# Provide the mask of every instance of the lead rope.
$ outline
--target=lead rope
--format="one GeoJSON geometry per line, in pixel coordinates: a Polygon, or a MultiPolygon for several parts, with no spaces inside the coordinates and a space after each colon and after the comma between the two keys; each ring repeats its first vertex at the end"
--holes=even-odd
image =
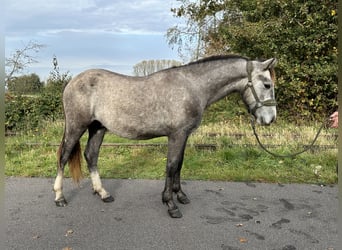
{"type": "Polygon", "coordinates": [[[271,155],[275,157],[284,158],[291,158],[303,153],[311,149],[315,143],[322,130],[326,124],[326,120],[324,121],[323,122],[318,131],[316,135],[310,145],[306,147],[302,150],[301,151],[290,154],[287,154],[283,155],[272,152],[265,147],[261,142],[255,128],[255,120],[252,116],[251,118],[251,124],[253,131],[258,143],[262,149],[271,155]]]}

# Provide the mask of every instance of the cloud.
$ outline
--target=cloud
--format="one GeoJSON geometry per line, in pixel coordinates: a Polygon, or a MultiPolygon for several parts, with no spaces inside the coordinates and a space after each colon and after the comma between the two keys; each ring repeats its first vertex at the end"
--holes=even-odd
{"type": "Polygon", "coordinates": [[[63,30],[74,30],[78,32],[87,32],[97,30],[96,31],[134,34],[165,33],[167,28],[175,21],[170,11],[171,5],[171,1],[156,0],[140,1],[134,1],[120,0],[114,1],[92,0],[81,0],[77,1],[55,0],[26,0],[25,2],[8,0],[8,5],[6,9],[6,33],[9,35],[19,32],[30,33],[35,32],[46,33],[48,34],[63,30]]]}
{"type": "Polygon", "coordinates": [[[170,9],[176,0],[150,0],[138,1],[118,0],[114,1],[100,0],[19,0],[15,1],[7,0],[5,13],[6,55],[15,50],[22,47],[23,43],[33,40],[48,46],[39,53],[37,60],[40,62],[32,66],[31,71],[37,71],[46,76],[51,69],[51,60],[54,54],[59,58],[61,68],[68,70],[74,75],[87,68],[106,68],[121,73],[130,74],[134,64],[147,59],[176,59],[176,52],[171,50],[167,45],[165,37],[167,29],[173,26],[176,20],[172,15],[170,9]]]}

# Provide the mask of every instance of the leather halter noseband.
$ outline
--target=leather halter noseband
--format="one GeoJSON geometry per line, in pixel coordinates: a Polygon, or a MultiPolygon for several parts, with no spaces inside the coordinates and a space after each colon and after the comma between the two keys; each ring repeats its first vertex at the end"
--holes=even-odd
{"type": "MultiPolygon", "coordinates": [[[[253,85],[252,80],[252,75],[253,65],[251,61],[247,61],[247,66],[248,82],[244,89],[243,93],[248,89],[250,89],[252,93],[255,100],[255,106],[251,109],[248,107],[249,111],[253,114],[255,114],[255,111],[259,108],[263,106],[276,106],[277,104],[276,100],[274,99],[268,99],[264,101],[261,101],[258,96],[253,85]]],[[[250,105],[246,105],[248,106],[250,105]]]]}

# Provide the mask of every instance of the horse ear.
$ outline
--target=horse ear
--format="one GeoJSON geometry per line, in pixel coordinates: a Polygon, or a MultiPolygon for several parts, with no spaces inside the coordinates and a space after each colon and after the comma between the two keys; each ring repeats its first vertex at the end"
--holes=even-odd
{"type": "Polygon", "coordinates": [[[263,62],[262,61],[262,66],[264,70],[267,70],[272,69],[276,66],[277,62],[277,59],[276,58],[273,58],[266,60],[263,62]]]}

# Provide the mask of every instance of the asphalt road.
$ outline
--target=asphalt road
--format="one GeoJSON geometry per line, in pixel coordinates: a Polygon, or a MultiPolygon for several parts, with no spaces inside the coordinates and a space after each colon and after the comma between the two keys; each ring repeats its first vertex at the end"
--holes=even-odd
{"type": "Polygon", "coordinates": [[[63,208],[55,206],[52,188],[54,180],[37,178],[5,178],[5,215],[7,222],[5,249],[83,249],[140,249],[165,249],[252,250],[317,250],[329,250],[338,249],[337,219],[338,201],[338,186],[321,186],[315,185],[243,183],[200,181],[184,181],[183,188],[192,202],[187,205],[179,205],[184,217],[180,219],[171,219],[161,201],[161,192],[165,182],[153,180],[131,180],[103,179],[104,187],[116,197],[114,203],[103,203],[98,196],[92,195],[90,179],[83,180],[80,187],[76,187],[70,179],[65,180],[64,191],[69,206],[63,208]]]}

